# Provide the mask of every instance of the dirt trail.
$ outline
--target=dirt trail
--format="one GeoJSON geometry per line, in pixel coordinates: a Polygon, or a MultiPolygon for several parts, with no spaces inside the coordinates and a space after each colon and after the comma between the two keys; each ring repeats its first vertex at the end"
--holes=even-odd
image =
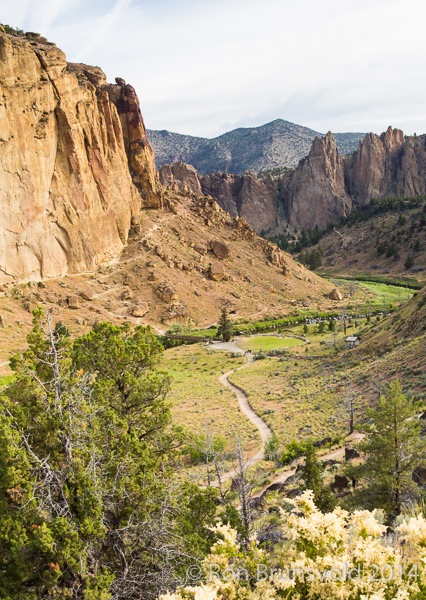
{"type": "Polygon", "coordinates": [[[245,464],[246,467],[250,467],[261,461],[264,457],[264,445],[269,440],[272,435],[272,431],[266,423],[254,412],[249,403],[248,398],[244,391],[229,381],[228,377],[234,372],[245,368],[252,364],[254,359],[251,355],[248,355],[248,362],[238,369],[229,371],[220,377],[220,383],[231,390],[237,397],[239,405],[241,411],[257,428],[261,436],[262,445],[258,452],[248,460],[245,464]]]}
{"type": "MultiPolygon", "coordinates": [[[[272,435],[272,431],[266,423],[254,412],[249,403],[248,398],[244,391],[229,381],[228,377],[233,373],[239,370],[246,368],[254,362],[253,356],[247,355],[248,361],[242,366],[237,369],[232,370],[220,376],[219,380],[221,384],[229,389],[234,393],[238,400],[240,410],[257,428],[261,436],[262,444],[258,452],[246,461],[243,466],[245,470],[255,465],[264,458],[264,447],[265,443],[272,435]]],[[[214,349],[220,350],[235,351],[241,354],[245,354],[243,350],[235,345],[235,342],[216,344],[214,349]]],[[[221,475],[221,483],[225,482],[237,475],[237,470],[233,469],[221,475]]],[[[218,480],[212,483],[213,488],[218,486],[218,480]]]]}
{"type": "MultiPolygon", "coordinates": [[[[249,459],[245,464],[245,468],[252,467],[260,461],[264,459],[264,447],[266,442],[274,434],[269,427],[253,410],[250,405],[247,396],[243,390],[229,381],[229,376],[236,371],[246,368],[252,364],[254,360],[253,355],[247,355],[248,359],[247,363],[237,369],[232,370],[220,376],[219,380],[221,384],[231,390],[237,397],[241,412],[255,425],[261,435],[262,445],[258,452],[249,459]]],[[[226,343],[216,343],[209,347],[215,350],[222,350],[245,354],[235,341],[226,343]]],[[[345,451],[345,447],[340,447],[320,456],[320,460],[340,460],[344,459],[345,451]]],[[[275,483],[282,483],[289,477],[296,473],[296,467],[286,470],[277,475],[268,485],[275,483]]],[[[365,435],[356,432],[345,439],[345,443],[350,444],[359,442],[365,435]]],[[[222,483],[234,477],[238,472],[234,469],[220,476],[222,483]]],[[[212,485],[216,486],[217,482],[212,485]]]]}

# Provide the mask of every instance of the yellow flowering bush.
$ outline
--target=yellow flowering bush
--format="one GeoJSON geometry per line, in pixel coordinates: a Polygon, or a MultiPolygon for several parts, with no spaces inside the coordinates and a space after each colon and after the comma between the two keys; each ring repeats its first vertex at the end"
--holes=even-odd
{"type": "Polygon", "coordinates": [[[280,555],[273,566],[269,564],[265,553],[259,549],[254,539],[244,550],[238,543],[236,532],[226,526],[220,525],[215,529],[222,538],[211,548],[211,554],[205,559],[202,570],[205,583],[186,587],[179,591],[161,596],[161,600],[273,600],[283,598],[294,600],[423,600],[426,596],[426,521],[422,515],[404,520],[390,534],[381,521],[380,511],[355,511],[350,513],[339,508],[328,514],[321,513],[314,504],[312,492],[308,491],[290,503],[294,506],[289,514],[282,512],[282,530],[284,541],[280,555]]]}

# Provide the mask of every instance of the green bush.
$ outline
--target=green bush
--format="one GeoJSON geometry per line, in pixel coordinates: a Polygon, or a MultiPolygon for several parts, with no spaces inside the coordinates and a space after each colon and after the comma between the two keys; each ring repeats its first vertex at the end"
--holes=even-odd
{"type": "Polygon", "coordinates": [[[290,441],[285,447],[285,449],[282,454],[280,460],[280,465],[284,466],[289,464],[296,459],[300,457],[305,453],[307,446],[307,442],[299,442],[295,440],[290,441]]]}

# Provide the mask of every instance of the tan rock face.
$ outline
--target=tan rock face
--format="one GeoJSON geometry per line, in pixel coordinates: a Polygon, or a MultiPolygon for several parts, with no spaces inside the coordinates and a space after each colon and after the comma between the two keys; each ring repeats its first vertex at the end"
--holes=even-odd
{"type": "MultiPolygon", "coordinates": [[[[139,154],[132,169],[137,187],[133,184],[129,169],[125,143],[129,146],[134,140],[132,126],[128,126],[123,137],[123,122],[132,111],[119,115],[105,88],[106,80],[100,69],[83,65],[67,64],[65,56],[58,48],[39,37],[16,37],[0,32],[0,181],[0,282],[40,280],[89,270],[116,257],[126,244],[132,218],[140,212],[142,194],[146,205],[154,202],[158,188],[148,175],[153,168],[153,159],[145,145],[145,154],[139,154]]],[[[141,124],[134,124],[141,138],[141,124]]]]}
{"type": "Polygon", "coordinates": [[[241,176],[227,173],[215,173],[207,175],[200,175],[193,166],[178,161],[171,166],[167,164],[159,169],[161,184],[184,193],[190,193],[197,196],[204,195],[216,198],[220,207],[234,217],[239,216],[245,218],[257,232],[273,228],[279,223],[279,213],[277,209],[278,191],[277,183],[271,179],[266,181],[258,179],[255,173],[248,172],[241,176]]]}
{"type": "Polygon", "coordinates": [[[243,176],[217,173],[201,176],[201,184],[203,193],[217,199],[220,206],[232,216],[241,216],[258,232],[276,227],[280,221],[280,214],[278,209],[279,195],[277,183],[272,180],[261,180],[252,172],[247,172],[243,176]]]}
{"type": "Polygon", "coordinates": [[[176,161],[173,165],[164,165],[159,171],[159,175],[162,185],[173,188],[175,183],[178,190],[182,192],[186,191],[186,189],[197,195],[202,195],[203,193],[201,186],[200,177],[196,169],[191,165],[189,165],[180,161],[176,161]]]}
{"type": "Polygon", "coordinates": [[[116,85],[108,85],[104,86],[111,102],[115,103],[120,119],[132,180],[142,197],[144,208],[158,208],[162,206],[162,191],[155,165],[154,153],[149,142],[140,107],[139,101],[136,92],[133,87],[120,78],[116,78],[116,85]]]}
{"type": "Polygon", "coordinates": [[[290,224],[297,229],[303,229],[316,227],[324,228],[331,222],[335,222],[350,213],[352,205],[351,199],[346,192],[345,187],[343,161],[339,155],[333,135],[329,132],[324,138],[315,138],[310,152],[307,158],[301,161],[291,180],[287,191],[288,201],[288,215],[290,224]]]}
{"type": "Polygon", "coordinates": [[[353,156],[345,159],[345,170],[348,183],[348,190],[356,203],[360,205],[367,204],[371,199],[386,196],[397,196],[406,197],[424,194],[426,190],[426,151],[425,146],[426,136],[410,137],[405,137],[401,130],[389,128],[380,137],[374,134],[369,134],[360,142],[358,150],[353,156]]]}

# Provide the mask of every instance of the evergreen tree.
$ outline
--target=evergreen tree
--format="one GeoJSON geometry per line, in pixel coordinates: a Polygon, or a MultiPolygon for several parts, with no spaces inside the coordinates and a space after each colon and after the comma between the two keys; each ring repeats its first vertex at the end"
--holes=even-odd
{"type": "Polygon", "coordinates": [[[419,489],[412,478],[413,469],[422,462],[426,451],[426,442],[421,436],[421,425],[416,416],[416,406],[413,400],[404,394],[400,382],[394,382],[389,385],[386,393],[381,396],[375,409],[368,409],[367,416],[372,423],[367,429],[367,437],[358,446],[365,455],[365,462],[348,470],[351,477],[363,480],[364,485],[359,494],[359,500],[368,507],[384,509],[391,521],[399,514],[405,501],[409,501],[419,493],[419,489]]]}
{"type": "Polygon", "coordinates": [[[324,333],[325,331],[326,326],[324,321],[322,320],[321,320],[318,326],[318,333],[324,333]]]}
{"type": "Polygon", "coordinates": [[[228,308],[224,305],[222,308],[217,331],[219,337],[221,337],[222,341],[227,342],[231,340],[233,328],[232,323],[229,318],[228,308]]]}
{"type": "Polygon", "coordinates": [[[33,330],[28,337],[29,348],[11,361],[17,379],[0,397],[0,597],[10,600],[35,600],[46,598],[93,600],[154,598],[183,579],[186,568],[204,555],[212,541],[212,533],[204,526],[213,523],[216,490],[200,490],[175,483],[174,468],[179,458],[172,446],[177,441],[175,432],[170,427],[170,413],[166,401],[168,378],[154,367],[162,349],[149,328],[118,327],[103,323],[73,344],[64,326],[53,327],[49,315],[35,310],[33,330]]]}
{"type": "Polygon", "coordinates": [[[314,494],[314,500],[317,507],[323,512],[332,512],[335,506],[335,500],[330,490],[324,486],[324,483],[322,477],[322,468],[318,462],[315,448],[312,443],[308,443],[306,447],[305,458],[305,463],[301,472],[303,483],[302,490],[311,490],[314,494]]]}

